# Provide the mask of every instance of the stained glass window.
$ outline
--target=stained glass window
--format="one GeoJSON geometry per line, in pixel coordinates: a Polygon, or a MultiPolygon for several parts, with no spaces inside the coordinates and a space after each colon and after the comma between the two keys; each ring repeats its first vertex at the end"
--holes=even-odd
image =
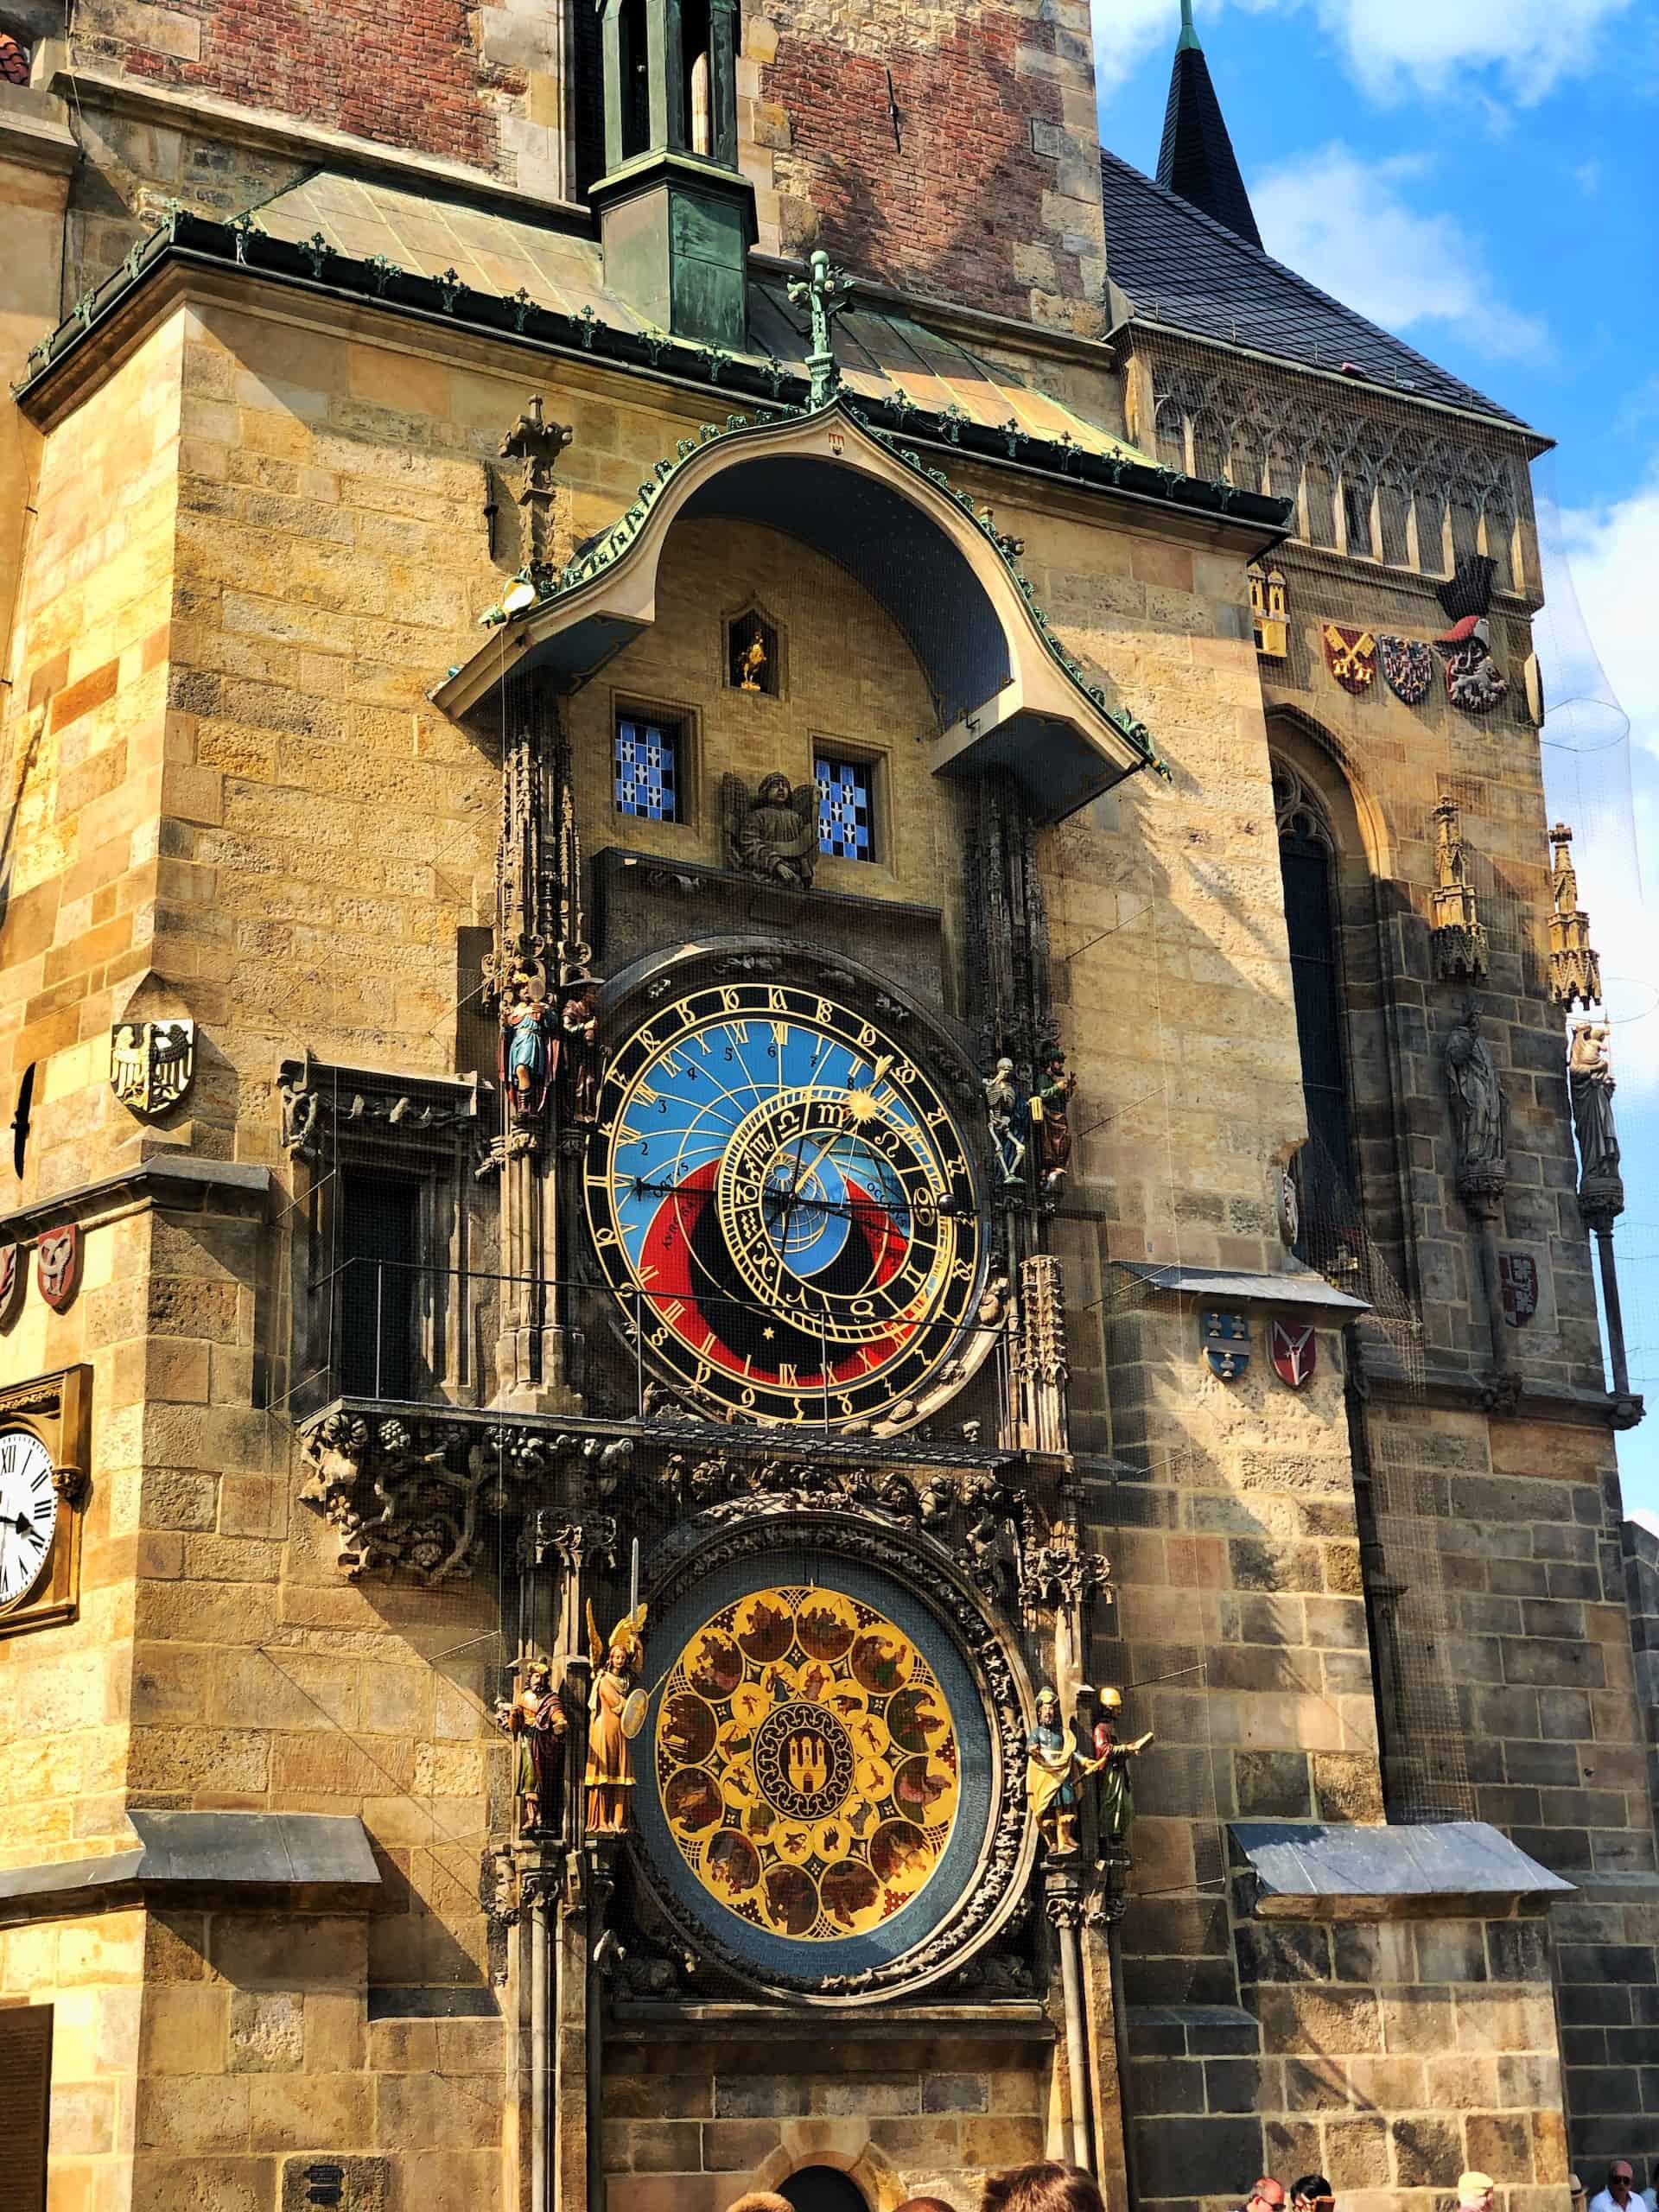
{"type": "Polygon", "coordinates": [[[867,861],[874,858],[873,804],[873,771],[869,764],[817,755],[814,763],[818,799],[819,852],[823,855],[867,861]]]}
{"type": "Polygon", "coordinates": [[[616,810],[625,815],[659,821],[680,820],[679,781],[682,726],[677,721],[652,719],[625,714],[618,716],[614,752],[614,792],[616,810]]]}

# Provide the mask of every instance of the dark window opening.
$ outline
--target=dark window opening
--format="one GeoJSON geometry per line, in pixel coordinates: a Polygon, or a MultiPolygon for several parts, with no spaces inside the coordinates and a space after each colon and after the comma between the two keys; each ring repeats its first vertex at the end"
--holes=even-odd
{"type": "Polygon", "coordinates": [[[1400,485],[1385,483],[1379,487],[1377,505],[1382,542],[1382,558],[1388,563],[1400,568],[1411,566],[1408,526],[1410,506],[1409,493],[1400,485]]]}
{"type": "Polygon", "coordinates": [[[614,750],[614,793],[616,810],[626,816],[668,822],[682,820],[681,783],[683,725],[679,721],[627,712],[618,716],[614,750]]]}
{"type": "Polygon", "coordinates": [[[843,2172],[821,2164],[802,2170],[780,2184],[779,2192],[797,2212],[868,2212],[868,2202],[860,2190],[843,2172]]]}
{"type": "Polygon", "coordinates": [[[758,695],[777,697],[779,689],[779,644],[777,632],[758,609],[749,609],[733,619],[727,626],[727,656],[728,682],[731,688],[758,695]]]}
{"type": "Polygon", "coordinates": [[[821,855],[863,861],[874,860],[874,771],[870,764],[818,754],[814,760],[818,805],[818,843],[821,855]]]}
{"type": "Polygon", "coordinates": [[[1299,833],[1295,822],[1281,840],[1281,856],[1296,1017],[1310,1142],[1299,1164],[1306,1253],[1322,1265],[1355,1221],[1351,1102],[1346,1069],[1332,856],[1323,842],[1299,833]]]}
{"type": "Polygon", "coordinates": [[[645,0],[621,0],[618,22],[622,130],[622,158],[625,162],[648,150],[651,141],[649,82],[647,70],[648,49],[645,0]]]}
{"type": "Polygon", "coordinates": [[[49,2005],[0,2005],[0,2111],[6,2118],[0,2133],[0,2203],[10,2212],[46,2212],[53,2010],[49,2005]]]}
{"type": "Polygon", "coordinates": [[[572,99],[574,143],[574,187],[578,195],[584,195],[605,170],[604,120],[605,105],[602,10],[590,4],[578,4],[574,10],[574,91],[572,99]]]}
{"type": "Polygon", "coordinates": [[[342,1173],[340,1207],[340,1389],[346,1395],[402,1400],[413,1395],[421,1184],[412,1178],[349,1168],[342,1173]]]}
{"type": "Polygon", "coordinates": [[[1372,488],[1368,480],[1344,480],[1343,501],[1347,550],[1351,555],[1369,558],[1373,553],[1372,488]]]}
{"type": "Polygon", "coordinates": [[[1335,483],[1332,472],[1324,460],[1317,457],[1309,461],[1305,478],[1307,518],[1307,539],[1310,543],[1321,548],[1335,548],[1336,541],[1334,511],[1335,483]]]}

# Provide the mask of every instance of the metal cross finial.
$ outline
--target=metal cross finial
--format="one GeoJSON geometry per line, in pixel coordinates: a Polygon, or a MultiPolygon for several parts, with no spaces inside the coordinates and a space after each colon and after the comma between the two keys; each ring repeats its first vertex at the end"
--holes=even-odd
{"type": "Polygon", "coordinates": [[[1199,45],[1193,18],[1193,0],[1181,0],[1182,27],[1177,51],[1198,49],[1199,45]]]}
{"type": "Polygon", "coordinates": [[[819,249],[810,256],[808,277],[791,280],[787,289],[792,303],[809,306],[811,320],[813,351],[806,362],[810,378],[810,404],[814,410],[828,404],[840,390],[840,374],[831,343],[831,323],[849,304],[851,284],[846,271],[831,264],[828,253],[819,249]]]}

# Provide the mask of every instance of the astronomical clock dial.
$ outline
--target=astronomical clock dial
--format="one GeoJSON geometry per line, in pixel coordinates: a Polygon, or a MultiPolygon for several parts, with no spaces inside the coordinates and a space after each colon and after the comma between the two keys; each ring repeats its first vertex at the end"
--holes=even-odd
{"type": "Polygon", "coordinates": [[[51,1559],[59,1510],[51,1454],[38,1437],[25,1428],[0,1429],[0,1608],[21,1602],[41,1580],[51,1559]]]}
{"type": "Polygon", "coordinates": [[[631,1335],[637,1324],[649,1357],[696,1399],[758,1421],[803,1424],[904,1423],[938,1371],[962,1359],[981,1289],[985,1255],[967,1147],[939,1089],[894,1039],[837,1001],[802,987],[750,983],[696,989],[657,1010],[612,1056],[586,1176],[588,1213],[596,1251],[631,1335]]]}

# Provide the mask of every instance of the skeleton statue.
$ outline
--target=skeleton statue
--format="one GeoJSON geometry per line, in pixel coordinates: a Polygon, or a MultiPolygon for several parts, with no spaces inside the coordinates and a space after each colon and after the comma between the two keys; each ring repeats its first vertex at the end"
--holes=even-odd
{"type": "Polygon", "coordinates": [[[1011,1058],[999,1058],[991,1074],[983,1078],[982,1089],[991,1141],[1004,1186],[1017,1183],[1027,1150],[1026,1141],[1016,1134],[1015,1120],[1020,1103],[1014,1082],[1014,1065],[1011,1058]]]}

